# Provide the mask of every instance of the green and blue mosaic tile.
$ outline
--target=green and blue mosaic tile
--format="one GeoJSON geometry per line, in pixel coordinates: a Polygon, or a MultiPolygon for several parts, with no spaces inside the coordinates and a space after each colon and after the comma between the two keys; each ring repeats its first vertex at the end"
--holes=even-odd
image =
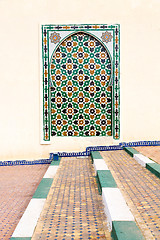
{"type": "Polygon", "coordinates": [[[119,139],[120,135],[120,92],[119,79],[120,73],[119,69],[120,61],[120,33],[119,24],[114,25],[42,25],[42,46],[43,68],[43,141],[49,141],[51,136],[113,136],[114,139],[119,139]]]}

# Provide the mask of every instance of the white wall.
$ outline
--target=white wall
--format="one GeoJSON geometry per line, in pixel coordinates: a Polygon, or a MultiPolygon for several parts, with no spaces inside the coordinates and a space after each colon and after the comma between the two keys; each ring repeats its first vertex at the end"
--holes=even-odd
{"type": "Polygon", "coordinates": [[[0,0],[0,104],[0,160],[31,159],[47,158],[50,151],[84,151],[86,146],[93,145],[110,144],[114,141],[104,138],[87,138],[83,139],[77,138],[57,138],[52,138],[52,145],[40,145],[40,39],[41,37],[39,29],[41,24],[93,23],[121,23],[121,137],[120,141],[159,140],[160,132],[159,121],[160,123],[160,93],[159,95],[160,83],[159,59],[160,53],[160,0],[98,0],[4,0],[0,0]]]}

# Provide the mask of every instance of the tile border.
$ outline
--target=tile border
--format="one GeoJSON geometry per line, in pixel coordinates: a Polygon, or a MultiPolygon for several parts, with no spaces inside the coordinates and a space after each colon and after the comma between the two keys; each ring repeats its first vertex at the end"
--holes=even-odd
{"type": "MultiPolygon", "coordinates": [[[[101,146],[91,146],[86,148],[86,151],[80,152],[59,152],[57,153],[59,157],[71,157],[86,156],[90,156],[92,151],[108,151],[123,150],[125,146],[126,147],[131,147],[136,146],[134,147],[143,146],[160,146],[160,141],[139,141],[135,142],[131,142],[127,143],[125,142],[119,143],[119,145],[101,146]]],[[[22,165],[26,165],[45,164],[49,164],[52,162],[54,153],[50,153],[49,159],[42,159],[30,161],[26,160],[5,161],[0,161],[0,166],[11,166],[22,165]]]]}
{"type": "MultiPolygon", "coordinates": [[[[91,155],[91,151],[108,151],[123,150],[124,147],[128,147],[137,146],[135,147],[142,146],[160,146],[160,141],[138,141],[134,142],[123,142],[119,143],[119,145],[101,146],[91,146],[86,148],[86,151],[82,152],[57,152],[58,156],[63,157],[68,157],[85,156],[89,156],[91,155]]],[[[53,158],[53,153],[50,153],[50,158],[53,158]]]]}
{"type": "MultiPolygon", "coordinates": [[[[41,26],[41,41],[42,47],[41,45],[42,51],[41,49],[42,55],[42,82],[41,87],[43,91],[42,95],[43,101],[43,108],[41,105],[43,116],[43,125],[41,129],[42,137],[42,142],[50,144],[51,133],[50,124],[51,121],[50,116],[50,100],[49,96],[50,92],[50,52],[54,52],[54,49],[69,35],[79,32],[84,32],[89,34],[93,32],[96,37],[101,41],[99,34],[99,32],[104,32],[108,31],[112,33],[113,37],[113,48],[112,52],[113,64],[113,77],[112,81],[113,89],[113,102],[112,106],[113,110],[112,123],[113,132],[112,134],[114,139],[120,139],[120,24],[111,24],[113,25],[105,24],[71,24],[63,25],[45,24],[41,26]],[[61,34],[61,32],[62,37],[60,42],[55,42],[53,50],[50,44],[50,40],[49,36],[53,33],[61,34]]],[[[105,46],[108,42],[103,42],[105,46]]]]}
{"type": "Polygon", "coordinates": [[[145,156],[136,150],[130,147],[124,147],[124,150],[132,157],[142,166],[146,168],[155,175],[159,178],[160,178],[160,164],[157,163],[145,156]]]}
{"type": "Polygon", "coordinates": [[[142,239],[144,240],[144,238],[139,228],[136,224],[134,217],[131,212],[123,197],[123,196],[116,183],[107,165],[103,159],[104,158],[99,158],[99,162],[103,160],[106,166],[104,169],[108,169],[109,170],[102,170],[100,164],[99,166],[98,160],[96,157],[100,155],[100,153],[95,154],[94,152],[91,152],[91,157],[92,155],[94,167],[97,175],[99,186],[102,196],[108,223],[113,239],[118,240],[133,240],[131,239],[138,240],[142,239]],[[129,231],[127,229],[125,225],[130,226],[129,231]]]}
{"type": "Polygon", "coordinates": [[[31,240],[31,237],[12,237],[11,240],[31,240]]]}
{"type": "Polygon", "coordinates": [[[31,239],[35,229],[39,217],[43,208],[49,192],[51,186],[55,175],[58,169],[60,163],[60,159],[59,161],[56,161],[56,165],[53,161],[50,165],[43,177],[27,207],[24,213],[14,231],[12,235],[11,240],[19,240],[19,239],[23,240],[27,240],[31,239]],[[30,224],[27,223],[32,223],[30,224]]]}
{"type": "Polygon", "coordinates": [[[113,221],[112,227],[113,225],[112,235],[113,239],[120,240],[144,240],[143,236],[141,236],[141,232],[140,231],[137,227],[136,223],[133,221],[113,221]],[[124,230],[125,228],[125,232],[124,230]],[[128,237],[129,235],[129,239],[128,237]]]}
{"type": "Polygon", "coordinates": [[[9,166],[24,165],[29,165],[44,164],[50,164],[52,160],[50,159],[42,159],[38,160],[32,160],[34,161],[23,160],[7,161],[0,161],[0,166],[9,166]]]}
{"type": "Polygon", "coordinates": [[[132,157],[136,154],[137,156],[138,152],[139,151],[137,151],[131,147],[124,147],[124,150],[132,157]]]}
{"type": "Polygon", "coordinates": [[[146,168],[159,178],[160,178],[160,164],[156,163],[147,163],[146,166],[146,168]]]}

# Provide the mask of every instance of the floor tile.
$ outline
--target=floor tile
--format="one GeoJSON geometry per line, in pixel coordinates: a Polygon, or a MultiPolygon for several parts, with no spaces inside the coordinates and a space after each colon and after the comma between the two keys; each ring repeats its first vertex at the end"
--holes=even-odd
{"type": "Polygon", "coordinates": [[[1,166],[0,169],[0,240],[9,240],[13,233],[15,228],[23,214],[31,199],[44,174],[48,168],[48,164],[41,164],[37,165],[32,165],[10,166],[1,166]]]}
{"type": "Polygon", "coordinates": [[[106,217],[104,213],[104,209],[101,196],[98,194],[98,190],[94,171],[93,166],[91,163],[91,159],[67,158],[62,158],[60,166],[56,174],[45,205],[39,220],[34,234],[32,238],[33,240],[44,239],[65,240],[70,239],[76,240],[81,239],[85,240],[90,239],[111,239],[109,231],[107,229],[106,217]]]}
{"type": "Polygon", "coordinates": [[[153,174],[145,168],[140,165],[131,157],[124,151],[119,151],[101,152],[102,155],[106,163],[112,174],[115,179],[118,186],[122,192],[126,201],[132,212],[140,228],[146,239],[150,240],[155,239],[160,239],[160,179],[153,174]]]}

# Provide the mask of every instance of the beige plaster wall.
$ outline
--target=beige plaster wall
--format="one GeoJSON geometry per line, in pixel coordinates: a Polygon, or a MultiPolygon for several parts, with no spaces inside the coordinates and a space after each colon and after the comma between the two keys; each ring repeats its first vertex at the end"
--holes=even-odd
{"type": "Polygon", "coordinates": [[[160,132],[160,109],[159,105],[160,101],[160,93],[159,95],[160,83],[159,59],[160,53],[160,0],[154,0],[82,0],[0,0],[0,160],[31,159],[47,158],[50,151],[84,151],[86,146],[93,145],[103,145],[115,143],[110,138],[62,138],[52,138],[51,145],[40,145],[40,37],[40,25],[51,23],[55,24],[80,23],[117,23],[121,24],[121,137],[120,141],[147,140],[159,140],[160,132]]]}

